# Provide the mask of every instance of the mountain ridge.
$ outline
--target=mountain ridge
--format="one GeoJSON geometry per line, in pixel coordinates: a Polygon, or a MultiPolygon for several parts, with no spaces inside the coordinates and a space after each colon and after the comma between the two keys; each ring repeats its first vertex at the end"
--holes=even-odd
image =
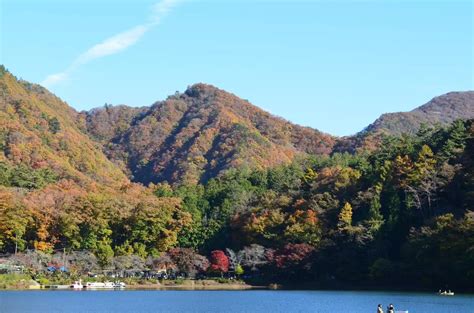
{"type": "MultiPolygon", "coordinates": [[[[355,136],[337,137],[312,128],[298,125],[268,112],[233,94],[208,84],[198,83],[190,86],[183,92],[172,95],[149,106],[137,107],[108,105],[80,113],[43,87],[17,79],[2,67],[3,93],[4,134],[6,129],[23,125],[23,137],[31,138],[31,130],[35,135],[35,147],[43,147],[39,163],[56,169],[60,176],[89,178],[108,184],[118,181],[127,181],[123,173],[133,181],[145,184],[162,182],[179,183],[195,183],[204,182],[221,174],[231,168],[263,169],[291,162],[294,158],[307,155],[330,155],[335,152],[352,152],[376,149],[385,135],[414,134],[422,124],[433,125],[437,124],[446,125],[458,118],[474,118],[474,91],[452,92],[436,97],[419,107],[407,112],[385,113],[355,136]],[[52,122],[57,123],[61,130],[56,134],[48,130],[52,122]],[[33,122],[21,116],[23,110],[33,117],[33,122]],[[64,147],[74,147],[74,153],[69,153],[64,147]],[[64,134],[74,139],[69,142],[64,134]],[[107,171],[114,173],[111,178],[107,171]]],[[[24,162],[31,166],[38,166],[30,158],[30,147],[20,142],[18,148],[18,162],[24,162]]],[[[2,161],[9,157],[3,151],[2,161]]],[[[8,145],[2,143],[8,153],[8,145]]]]}
{"type": "Polygon", "coordinates": [[[385,113],[355,135],[342,137],[335,147],[336,152],[353,152],[364,150],[372,150],[377,148],[380,143],[383,136],[388,135],[398,136],[404,134],[412,135],[416,133],[422,125],[432,127],[437,125],[444,126],[448,125],[458,119],[470,119],[474,118],[474,91],[453,91],[434,97],[426,103],[410,111],[401,112],[385,113]]]}
{"type": "MultiPolygon", "coordinates": [[[[136,108],[123,106],[99,108],[86,112],[87,128],[95,137],[110,138],[105,143],[105,153],[129,175],[133,180],[146,183],[167,181],[174,182],[186,181],[195,183],[205,181],[232,167],[263,168],[289,162],[298,155],[311,154],[328,155],[335,152],[351,152],[376,149],[385,135],[399,135],[403,133],[415,133],[423,123],[431,127],[437,124],[446,125],[458,118],[474,118],[474,91],[452,92],[436,97],[419,107],[407,112],[385,113],[362,131],[353,136],[339,137],[333,136],[312,128],[298,125],[265,111],[233,94],[208,84],[198,83],[188,87],[183,93],[176,93],[165,100],[156,102],[149,107],[136,108]],[[112,123],[105,118],[103,125],[121,125],[121,130],[112,135],[102,134],[92,125],[100,125],[104,113],[107,109],[111,112],[112,123]]],[[[105,131],[109,132],[114,127],[108,127],[105,131]]]]}
{"type": "MultiPolygon", "coordinates": [[[[172,95],[163,101],[157,102],[134,117],[128,120],[129,129],[111,140],[106,151],[107,155],[118,162],[128,164],[135,179],[147,182],[178,181],[182,175],[188,175],[189,181],[196,182],[206,180],[231,167],[239,167],[244,166],[261,168],[291,161],[295,155],[306,153],[329,154],[336,138],[313,129],[293,124],[281,118],[276,117],[265,111],[234,95],[210,85],[199,83],[189,87],[184,93],[172,95]],[[158,175],[157,180],[152,175],[158,175]]],[[[91,123],[100,124],[97,120],[103,111],[88,112],[89,132],[95,132],[91,123]]]]}
{"type": "Polygon", "coordinates": [[[469,118],[474,117],[474,91],[453,91],[435,97],[426,103],[410,111],[402,112],[384,113],[375,121],[366,128],[363,132],[371,131],[381,129],[387,130],[394,134],[409,133],[414,133],[419,126],[423,123],[437,123],[446,124],[451,122],[458,118],[463,114],[465,118],[469,118]],[[393,127],[398,125],[390,123],[393,119],[398,120],[402,123],[401,127],[393,127]]]}

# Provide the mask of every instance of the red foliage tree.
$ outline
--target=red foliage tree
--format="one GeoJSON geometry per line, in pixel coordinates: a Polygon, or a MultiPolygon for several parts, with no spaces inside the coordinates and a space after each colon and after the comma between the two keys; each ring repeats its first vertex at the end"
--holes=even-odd
{"type": "Polygon", "coordinates": [[[296,265],[300,265],[310,256],[314,249],[311,245],[305,244],[290,244],[285,245],[283,249],[277,251],[274,257],[274,260],[278,268],[285,268],[290,267],[296,265]]]}
{"type": "Polygon", "coordinates": [[[220,250],[215,250],[211,252],[211,255],[210,259],[211,265],[210,267],[212,271],[220,272],[221,274],[223,273],[227,273],[229,268],[229,260],[224,251],[220,250]]]}

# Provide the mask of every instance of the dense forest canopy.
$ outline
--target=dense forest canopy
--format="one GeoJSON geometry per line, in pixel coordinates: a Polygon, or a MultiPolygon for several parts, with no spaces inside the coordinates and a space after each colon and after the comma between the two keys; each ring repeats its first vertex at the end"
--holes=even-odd
{"type": "MultiPolygon", "coordinates": [[[[84,252],[102,268],[128,262],[132,264],[171,264],[191,276],[203,271],[250,273],[250,279],[271,282],[306,282],[320,286],[362,286],[378,285],[440,288],[447,285],[461,289],[472,289],[474,270],[474,120],[458,119],[449,124],[433,126],[423,125],[413,134],[380,134],[378,144],[346,152],[301,150],[282,162],[259,163],[283,146],[292,151],[308,142],[306,131],[281,120],[272,126],[264,112],[252,107],[248,108],[235,98],[205,85],[198,85],[147,110],[140,108],[131,113],[123,108],[106,108],[109,112],[97,111],[94,116],[77,113],[41,87],[18,81],[2,68],[0,86],[3,95],[0,107],[0,249],[4,254],[34,250],[48,255],[59,249],[84,260],[84,252]],[[130,172],[156,169],[160,163],[164,172],[174,167],[172,180],[146,178],[147,185],[129,182],[122,170],[137,160],[137,167],[130,172]],[[202,155],[201,145],[220,136],[217,146],[205,153],[219,170],[204,176],[192,157],[202,155]],[[222,131],[211,117],[218,114],[217,120],[228,124],[237,111],[249,116],[244,125],[237,121],[222,131]],[[150,141],[144,134],[154,134],[163,142],[158,154],[149,149],[150,141]],[[233,103],[231,107],[208,104],[202,97],[216,99],[233,103]],[[133,151],[127,140],[142,140],[143,151],[133,151]],[[99,123],[101,118],[116,126],[117,135],[99,123]],[[238,136],[244,136],[245,145],[234,151],[238,136]],[[253,146],[269,148],[258,155],[259,149],[248,149],[253,146]],[[169,126],[170,136],[158,135],[169,126]],[[203,120],[199,117],[203,107],[208,113],[203,120]],[[190,173],[189,179],[177,179],[190,173]],[[196,154],[184,153],[187,148],[196,154]],[[112,161],[103,154],[103,148],[112,161]],[[126,156],[120,162],[118,155],[126,156]]],[[[326,149],[334,145],[334,138],[329,136],[329,143],[318,143],[314,147],[326,149]]],[[[323,141],[326,135],[312,130],[310,135],[323,141]]]]}

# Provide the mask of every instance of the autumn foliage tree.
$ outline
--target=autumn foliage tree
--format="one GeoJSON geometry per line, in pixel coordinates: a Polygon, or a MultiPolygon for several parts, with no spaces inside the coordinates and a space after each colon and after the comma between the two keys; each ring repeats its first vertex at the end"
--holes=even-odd
{"type": "Polygon", "coordinates": [[[229,260],[227,256],[224,251],[220,250],[215,250],[211,252],[210,259],[210,269],[214,272],[220,273],[221,275],[228,272],[229,268],[229,260]]]}
{"type": "Polygon", "coordinates": [[[351,204],[350,203],[346,202],[341,210],[339,214],[338,221],[338,228],[341,229],[346,229],[351,227],[352,225],[352,217],[353,213],[351,204]]]}
{"type": "Polygon", "coordinates": [[[31,220],[29,213],[18,201],[13,193],[11,193],[1,187],[0,188],[0,250],[6,250],[15,251],[15,253],[24,249],[26,244],[25,235],[28,225],[31,220]]]}
{"type": "Polygon", "coordinates": [[[307,244],[287,244],[281,249],[277,250],[274,256],[274,262],[278,268],[289,268],[293,266],[300,265],[307,259],[314,250],[314,247],[307,244]]]}
{"type": "Polygon", "coordinates": [[[200,255],[190,248],[173,248],[167,252],[172,261],[176,264],[178,270],[182,273],[189,277],[195,277],[199,272],[204,272],[208,269],[210,264],[206,257],[200,255]]]}

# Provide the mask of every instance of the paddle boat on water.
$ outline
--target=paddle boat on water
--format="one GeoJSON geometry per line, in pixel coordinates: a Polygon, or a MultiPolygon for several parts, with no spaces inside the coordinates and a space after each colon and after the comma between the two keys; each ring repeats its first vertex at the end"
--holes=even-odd
{"type": "Polygon", "coordinates": [[[439,290],[438,294],[441,296],[454,296],[454,292],[453,292],[450,290],[445,290],[443,291],[439,290]]]}
{"type": "Polygon", "coordinates": [[[86,289],[114,289],[114,283],[112,282],[87,282],[85,286],[86,289]]]}

